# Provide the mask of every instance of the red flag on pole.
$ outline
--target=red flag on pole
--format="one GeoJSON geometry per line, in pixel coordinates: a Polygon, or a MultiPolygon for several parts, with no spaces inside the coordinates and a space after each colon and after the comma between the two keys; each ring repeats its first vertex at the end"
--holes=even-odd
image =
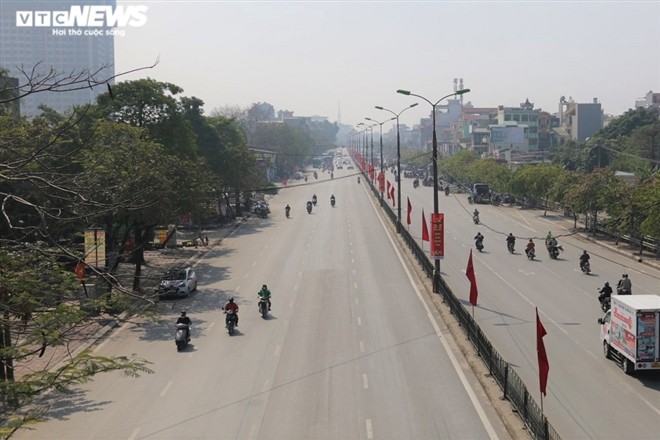
{"type": "Polygon", "coordinates": [[[424,212],[422,209],[422,240],[424,241],[428,241],[430,240],[428,228],[425,218],[424,212]]]}
{"type": "Polygon", "coordinates": [[[538,309],[536,308],[537,351],[539,370],[540,390],[543,395],[546,395],[546,388],[549,371],[549,364],[543,340],[543,337],[547,334],[545,329],[540,320],[538,313],[538,309]]]}
{"type": "Polygon", "coordinates": [[[76,266],[75,269],[76,276],[81,280],[83,280],[85,276],[85,266],[83,262],[81,261],[79,261],[76,266]]]}
{"type": "Polygon", "coordinates": [[[410,202],[408,196],[407,198],[407,225],[409,225],[411,224],[411,220],[412,206],[410,202]]]}
{"type": "Polygon", "coordinates": [[[390,199],[391,189],[391,185],[389,181],[387,181],[386,184],[387,188],[386,192],[387,194],[387,198],[390,199]]]}
{"type": "Polygon", "coordinates": [[[478,292],[475,273],[474,270],[472,256],[472,250],[470,250],[470,253],[466,271],[466,275],[469,280],[471,285],[470,288],[470,292],[469,301],[473,306],[477,305],[478,292]]]}

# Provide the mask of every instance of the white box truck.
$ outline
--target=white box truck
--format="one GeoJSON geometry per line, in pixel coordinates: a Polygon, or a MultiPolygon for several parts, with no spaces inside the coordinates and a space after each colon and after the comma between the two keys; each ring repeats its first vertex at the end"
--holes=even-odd
{"type": "Polygon", "coordinates": [[[626,374],[633,374],[637,371],[660,369],[660,295],[627,295],[623,296],[613,295],[611,299],[611,307],[598,322],[601,326],[600,333],[600,339],[603,345],[603,351],[606,358],[615,358],[620,362],[626,374]]]}

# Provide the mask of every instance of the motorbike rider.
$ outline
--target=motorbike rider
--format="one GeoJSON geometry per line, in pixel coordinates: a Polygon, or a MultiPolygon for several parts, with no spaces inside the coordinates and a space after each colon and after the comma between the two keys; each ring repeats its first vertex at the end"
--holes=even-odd
{"type": "Polygon", "coordinates": [[[306,207],[307,205],[307,210],[310,214],[312,210],[312,201],[307,201],[306,207]]]}
{"type": "Polygon", "coordinates": [[[291,209],[289,205],[287,204],[285,208],[285,213],[287,218],[289,217],[290,213],[290,209],[291,209]]]}
{"type": "Polygon", "coordinates": [[[360,184],[361,180],[360,181],[360,176],[358,176],[357,179],[357,183],[360,184]]]}
{"type": "Polygon", "coordinates": [[[261,298],[267,299],[268,303],[268,309],[270,312],[271,308],[271,302],[270,297],[271,299],[271,293],[266,284],[264,284],[257,294],[261,298]]]}
{"type": "Polygon", "coordinates": [[[231,297],[228,302],[223,308],[224,312],[230,311],[234,311],[235,325],[237,328],[239,319],[238,315],[239,307],[234,301],[234,297],[231,297]]]}
{"type": "Polygon", "coordinates": [[[333,193],[330,198],[331,205],[334,206],[335,204],[335,197],[333,193]]]}
{"type": "Polygon", "coordinates": [[[315,193],[312,198],[312,202],[315,206],[317,202],[317,197],[315,193]]]}
{"type": "Polygon", "coordinates": [[[448,196],[450,191],[449,185],[446,185],[444,191],[445,191],[445,195],[448,196]]]}
{"type": "Polygon", "coordinates": [[[511,232],[507,237],[506,240],[508,248],[509,246],[510,245],[512,249],[515,245],[516,238],[515,237],[511,232]]]}
{"type": "Polygon", "coordinates": [[[535,242],[534,244],[533,239],[530,238],[526,246],[525,252],[529,257],[529,252],[534,250],[535,248],[535,242]]]}
{"type": "Polygon", "coordinates": [[[475,244],[476,246],[483,245],[484,236],[483,236],[479,231],[475,237],[474,236],[475,244]]]}
{"type": "Polygon", "coordinates": [[[586,250],[584,250],[582,255],[581,255],[579,259],[580,263],[580,268],[583,270],[586,263],[588,263],[590,256],[586,250]]]}
{"type": "Polygon", "coordinates": [[[548,250],[550,250],[551,244],[554,241],[556,244],[556,240],[553,235],[551,231],[548,231],[548,233],[545,239],[545,243],[548,250]]]}
{"type": "Polygon", "coordinates": [[[623,273],[621,278],[617,284],[617,293],[620,295],[628,295],[632,294],[632,285],[631,281],[628,277],[628,274],[623,273]]]}
{"type": "Polygon", "coordinates": [[[598,297],[599,302],[602,304],[606,298],[610,298],[613,291],[609,284],[609,282],[605,282],[604,286],[599,291],[600,295],[598,297]]]}
{"type": "Polygon", "coordinates": [[[190,327],[192,322],[190,318],[186,315],[186,311],[184,309],[181,313],[180,317],[177,319],[176,324],[184,324],[188,326],[186,330],[186,337],[187,341],[190,341],[190,327]]]}
{"type": "Polygon", "coordinates": [[[479,220],[479,211],[475,208],[474,212],[473,213],[473,221],[474,219],[477,223],[479,220]]]}

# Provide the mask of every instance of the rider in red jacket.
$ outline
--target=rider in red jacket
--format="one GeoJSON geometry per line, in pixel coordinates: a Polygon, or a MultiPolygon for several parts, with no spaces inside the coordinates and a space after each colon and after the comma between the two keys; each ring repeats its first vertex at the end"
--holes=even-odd
{"type": "Polygon", "coordinates": [[[226,311],[224,312],[230,311],[234,311],[235,321],[235,325],[238,326],[238,314],[239,306],[234,302],[234,298],[233,297],[229,299],[229,302],[222,308],[226,311]]]}

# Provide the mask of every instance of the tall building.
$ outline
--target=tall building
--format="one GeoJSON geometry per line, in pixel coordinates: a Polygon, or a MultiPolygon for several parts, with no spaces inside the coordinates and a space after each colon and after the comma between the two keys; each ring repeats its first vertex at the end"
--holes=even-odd
{"type": "Polygon", "coordinates": [[[603,112],[600,104],[595,97],[592,103],[577,103],[570,96],[568,100],[563,95],[560,99],[558,115],[559,119],[559,125],[555,131],[560,135],[562,143],[569,139],[580,141],[584,141],[603,128],[603,112]]]}
{"type": "MultiPolygon", "coordinates": [[[[17,78],[20,84],[24,85],[30,80],[37,81],[51,75],[57,76],[47,82],[51,84],[59,79],[66,83],[66,78],[81,75],[85,77],[96,72],[94,76],[96,80],[102,81],[114,76],[114,42],[113,29],[104,21],[102,26],[96,26],[90,22],[89,14],[85,16],[85,6],[105,6],[116,7],[116,0],[40,0],[32,1],[0,0],[0,67],[9,70],[9,76],[17,78]],[[79,17],[70,25],[63,24],[62,19],[73,17],[77,12],[79,17]]],[[[74,105],[93,103],[98,94],[108,91],[104,85],[76,90],[54,92],[44,91],[31,94],[20,100],[20,108],[22,116],[33,116],[39,113],[38,106],[44,104],[60,112],[68,110],[74,105]]]]}

